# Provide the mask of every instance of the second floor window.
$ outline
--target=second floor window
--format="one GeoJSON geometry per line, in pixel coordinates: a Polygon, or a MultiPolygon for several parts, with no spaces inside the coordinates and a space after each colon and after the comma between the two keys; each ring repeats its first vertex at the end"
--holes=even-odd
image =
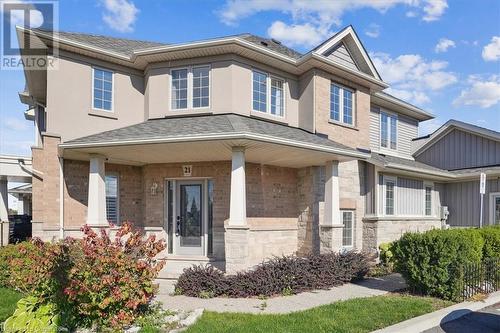
{"type": "Polygon", "coordinates": [[[354,91],[350,89],[334,83],[332,83],[330,93],[330,119],[334,121],[339,122],[350,125],[354,125],[354,118],[353,114],[354,110],[354,91]]]}
{"type": "Polygon", "coordinates": [[[171,72],[171,109],[175,110],[193,108],[204,108],[209,107],[210,101],[210,66],[195,66],[187,68],[173,69],[171,72]]]}
{"type": "Polygon", "coordinates": [[[282,117],[284,116],[284,80],[274,77],[262,72],[254,70],[252,74],[253,75],[252,102],[252,110],[267,113],[275,116],[282,117]]]}
{"type": "Polygon", "coordinates": [[[397,116],[393,115],[383,112],[381,112],[380,117],[380,144],[382,148],[386,148],[394,150],[398,149],[397,148],[397,116]]]}
{"type": "Polygon", "coordinates": [[[106,70],[97,68],[93,68],[93,108],[96,109],[108,111],[112,111],[113,101],[112,102],[113,94],[113,72],[106,70]]]}

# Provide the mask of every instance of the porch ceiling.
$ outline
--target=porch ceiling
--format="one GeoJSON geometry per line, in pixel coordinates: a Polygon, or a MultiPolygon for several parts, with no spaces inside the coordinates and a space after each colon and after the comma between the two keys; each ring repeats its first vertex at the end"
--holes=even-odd
{"type": "Polygon", "coordinates": [[[65,148],[60,154],[66,159],[89,160],[91,154],[98,154],[106,156],[108,163],[135,165],[142,165],[158,163],[179,163],[211,161],[231,160],[232,147],[237,146],[245,147],[245,158],[247,162],[286,167],[298,168],[316,165],[323,165],[329,160],[336,160],[343,161],[350,160],[354,158],[340,155],[307,149],[245,139],[237,140],[220,140],[185,142],[168,143],[136,144],[105,146],[81,148],[65,148]]]}

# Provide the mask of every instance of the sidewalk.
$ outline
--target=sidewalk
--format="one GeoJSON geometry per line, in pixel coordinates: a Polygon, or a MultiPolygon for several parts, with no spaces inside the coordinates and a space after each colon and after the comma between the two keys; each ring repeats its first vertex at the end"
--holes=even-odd
{"type": "Polygon", "coordinates": [[[160,281],[160,292],[156,299],[162,303],[166,309],[192,310],[199,308],[203,308],[208,311],[225,312],[268,313],[281,314],[304,310],[342,300],[381,295],[394,291],[402,289],[406,286],[402,277],[398,274],[393,274],[382,278],[370,278],[355,284],[351,283],[338,287],[327,290],[319,290],[297,294],[298,295],[276,297],[263,300],[255,298],[217,298],[205,299],[183,296],[174,296],[170,294],[173,292],[173,285],[168,286],[164,281],[160,281]]]}
{"type": "Polygon", "coordinates": [[[500,332],[500,311],[496,310],[490,311],[492,306],[496,307],[495,305],[500,302],[500,291],[489,295],[489,297],[483,301],[473,302],[464,302],[430,313],[372,332],[373,333],[398,333],[402,332],[409,333],[440,333],[445,332],[452,333],[468,333],[479,332],[483,333],[500,332]],[[477,318],[481,317],[482,324],[470,323],[475,328],[466,329],[465,322],[461,319],[468,319],[463,316],[470,316],[479,312],[489,312],[488,320],[484,320],[485,316],[476,316],[477,318]],[[498,329],[490,328],[492,324],[497,326],[498,329]],[[476,329],[480,326],[484,326],[479,330],[476,329]],[[452,324],[453,321],[456,325],[452,324]]]}

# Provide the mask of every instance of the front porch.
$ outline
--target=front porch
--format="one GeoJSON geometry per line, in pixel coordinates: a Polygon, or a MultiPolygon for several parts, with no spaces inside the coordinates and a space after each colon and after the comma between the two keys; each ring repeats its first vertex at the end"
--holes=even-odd
{"type": "MultiPolygon", "coordinates": [[[[323,146],[332,141],[292,128],[321,142],[306,148],[303,141],[279,142],[254,138],[212,138],[208,140],[191,139],[183,142],[132,142],[125,140],[110,142],[72,142],[59,145],[63,160],[64,198],[64,236],[76,236],[83,221],[96,228],[107,228],[111,210],[117,214],[116,222],[131,221],[146,231],[166,240],[168,246],[163,255],[169,262],[165,275],[180,273],[185,266],[195,263],[210,263],[230,273],[250,267],[271,256],[318,251],[335,251],[342,248],[343,225],[340,216],[339,162],[349,161],[362,154],[346,147],[341,149],[323,146]],[[112,177],[117,189],[112,191],[106,181],[107,177],[112,177]]],[[[285,126],[271,124],[280,128],[285,126]]]]}

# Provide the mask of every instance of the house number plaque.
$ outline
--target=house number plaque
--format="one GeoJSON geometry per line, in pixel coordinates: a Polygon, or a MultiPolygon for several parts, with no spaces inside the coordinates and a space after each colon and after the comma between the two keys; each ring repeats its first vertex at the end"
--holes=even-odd
{"type": "Polygon", "coordinates": [[[183,172],[183,176],[186,177],[190,177],[192,174],[192,165],[183,165],[182,168],[183,172]]]}

